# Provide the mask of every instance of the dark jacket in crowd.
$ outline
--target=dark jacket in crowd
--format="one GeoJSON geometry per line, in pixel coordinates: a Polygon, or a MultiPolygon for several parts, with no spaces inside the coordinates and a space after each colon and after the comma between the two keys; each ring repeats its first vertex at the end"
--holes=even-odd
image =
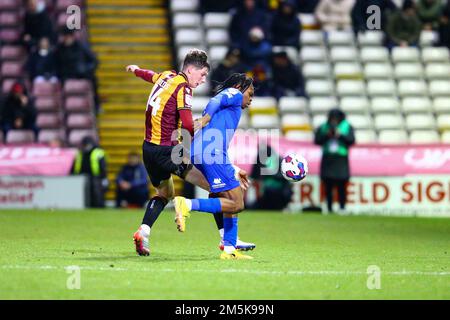
{"type": "Polygon", "coordinates": [[[368,30],[367,22],[369,18],[373,15],[373,12],[367,13],[367,9],[371,6],[374,5],[380,8],[381,14],[381,20],[380,18],[381,25],[381,29],[386,29],[387,17],[388,15],[393,12],[397,9],[396,5],[390,0],[359,0],[356,1],[351,13],[353,28],[355,32],[363,31],[368,30]]]}
{"type": "Polygon", "coordinates": [[[434,0],[430,2],[430,0],[418,0],[416,6],[417,10],[417,14],[422,23],[430,25],[433,29],[437,29],[439,23],[439,19],[442,14],[443,8],[444,8],[443,4],[441,0],[434,0]]]}
{"type": "Polygon", "coordinates": [[[272,31],[272,35],[273,45],[278,46],[293,46],[299,49],[299,42],[301,26],[301,22],[297,16],[296,5],[291,1],[286,1],[280,5],[278,10],[273,19],[271,31],[272,31]],[[282,11],[284,7],[290,7],[293,12],[290,14],[286,14],[282,11]]]}
{"type": "Polygon", "coordinates": [[[29,34],[31,37],[33,42],[36,43],[40,38],[45,37],[49,38],[53,44],[56,40],[56,34],[54,30],[53,25],[49,16],[46,10],[36,13],[32,13],[28,11],[26,12],[24,22],[24,34],[29,34]]]}
{"type": "Polygon", "coordinates": [[[62,43],[58,45],[55,51],[55,59],[58,77],[62,79],[75,78],[92,78],[98,63],[96,58],[92,51],[84,44],[77,40],[71,45],[67,46],[62,43]]]}
{"type": "Polygon", "coordinates": [[[354,131],[351,125],[345,119],[345,114],[337,108],[330,111],[330,112],[328,121],[317,128],[315,135],[315,144],[322,146],[322,158],[320,170],[321,179],[347,180],[350,178],[349,157],[348,155],[350,146],[355,143],[354,131]],[[332,118],[337,119],[336,121],[331,121],[332,118]]]}
{"type": "Polygon", "coordinates": [[[30,56],[27,63],[27,70],[29,74],[31,81],[38,76],[42,76],[46,78],[49,78],[56,75],[56,67],[54,53],[55,52],[49,51],[47,55],[43,55],[38,51],[34,51],[30,56]]]}
{"type": "Polygon", "coordinates": [[[408,45],[416,45],[419,40],[422,28],[421,22],[417,16],[418,15],[408,16],[404,15],[403,11],[399,10],[390,15],[388,19],[386,31],[390,41],[395,45],[401,44],[399,43],[403,41],[408,42],[408,45]]]}
{"type": "Polygon", "coordinates": [[[450,48],[450,3],[449,1],[445,7],[444,7],[442,16],[441,16],[438,30],[439,32],[439,44],[440,46],[444,46],[450,48]]]}
{"type": "Polygon", "coordinates": [[[116,192],[116,207],[121,207],[121,203],[124,199],[128,205],[136,205],[142,207],[148,199],[149,192],[148,187],[147,173],[144,166],[141,162],[140,164],[134,165],[127,164],[123,166],[117,177],[116,182],[118,186],[120,182],[125,181],[131,184],[131,188],[126,191],[121,190],[117,185],[116,192]]]}
{"type": "Polygon", "coordinates": [[[244,47],[246,42],[248,42],[248,34],[250,30],[254,27],[258,26],[263,30],[266,37],[269,35],[271,22],[270,15],[265,11],[257,6],[251,11],[246,10],[243,6],[240,6],[235,12],[232,16],[229,29],[229,33],[231,38],[232,46],[240,48],[244,47]]]}
{"type": "Polygon", "coordinates": [[[279,54],[285,62],[285,64],[281,64],[276,62],[276,54],[274,58],[274,62],[272,65],[272,80],[273,94],[277,99],[283,96],[290,95],[301,96],[305,96],[305,82],[302,74],[300,71],[299,67],[292,63],[285,54],[279,54]]]}
{"type": "MultiPolygon", "coordinates": [[[[25,102],[19,97],[12,92],[6,96],[4,100],[0,118],[1,118],[3,130],[6,132],[11,129],[27,129],[37,131],[36,124],[36,119],[37,111],[34,105],[34,100],[28,97],[25,90],[23,95],[27,97],[25,102]],[[17,127],[15,123],[17,119],[21,119],[23,124],[21,127],[17,127]]],[[[21,84],[22,88],[25,87],[21,84]]]]}
{"type": "Polygon", "coordinates": [[[317,6],[320,0],[297,0],[297,7],[299,12],[302,13],[314,13],[317,6]]]}
{"type": "Polygon", "coordinates": [[[239,0],[229,0],[225,1],[209,0],[201,0],[200,3],[200,9],[203,14],[207,12],[227,12],[231,9],[237,6],[239,0]]]}

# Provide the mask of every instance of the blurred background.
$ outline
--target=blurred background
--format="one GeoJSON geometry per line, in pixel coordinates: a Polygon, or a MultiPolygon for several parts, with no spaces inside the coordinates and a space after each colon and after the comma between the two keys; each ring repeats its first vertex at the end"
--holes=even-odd
{"type": "MultiPolygon", "coordinates": [[[[272,149],[278,160],[288,151],[302,153],[310,163],[310,175],[304,183],[291,185],[280,176],[266,179],[253,173],[255,184],[247,196],[248,206],[264,209],[271,203],[268,190],[285,190],[275,199],[284,199],[275,210],[322,210],[325,193],[320,184],[321,148],[314,144],[315,130],[327,121],[330,109],[339,108],[354,131],[355,142],[350,149],[349,161],[352,177],[347,183],[347,200],[350,210],[357,212],[375,211],[408,214],[415,211],[448,216],[450,203],[450,70],[449,3],[444,0],[298,0],[232,1],[194,0],[0,0],[0,61],[1,96],[0,115],[0,206],[7,208],[73,208],[115,206],[120,207],[142,207],[151,192],[140,161],[144,128],[144,112],[151,85],[125,72],[125,65],[132,64],[156,71],[178,69],[186,52],[193,47],[207,50],[212,67],[207,83],[194,91],[193,108],[194,119],[199,116],[210,98],[215,81],[222,81],[234,72],[244,72],[254,77],[257,91],[250,110],[241,119],[240,128],[279,129],[280,143],[272,149]]],[[[175,178],[177,193],[190,195],[196,190],[175,178]]],[[[255,157],[259,145],[253,144],[245,151],[255,157]]],[[[235,157],[242,148],[235,144],[230,151],[235,157]]],[[[249,162],[243,165],[251,173],[254,168],[249,162]]]]}

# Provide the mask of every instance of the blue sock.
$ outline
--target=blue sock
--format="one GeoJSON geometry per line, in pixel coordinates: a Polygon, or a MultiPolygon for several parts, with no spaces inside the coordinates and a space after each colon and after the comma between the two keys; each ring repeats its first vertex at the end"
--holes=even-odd
{"type": "Polygon", "coordinates": [[[237,238],[238,230],[238,219],[237,217],[231,218],[224,217],[223,221],[224,223],[224,236],[223,240],[224,242],[224,246],[231,246],[236,247],[237,238]]]}
{"type": "Polygon", "coordinates": [[[193,199],[191,200],[192,206],[191,210],[213,213],[218,213],[222,211],[220,200],[217,198],[212,198],[210,199],[193,199]]]}

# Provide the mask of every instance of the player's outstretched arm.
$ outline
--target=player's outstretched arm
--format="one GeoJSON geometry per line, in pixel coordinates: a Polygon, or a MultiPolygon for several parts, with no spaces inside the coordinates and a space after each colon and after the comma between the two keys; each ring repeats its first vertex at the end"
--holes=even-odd
{"type": "Polygon", "coordinates": [[[129,65],[126,67],[126,71],[129,72],[133,73],[138,77],[139,77],[148,82],[154,83],[153,78],[156,73],[154,71],[150,70],[140,69],[139,66],[135,65],[129,65]]]}

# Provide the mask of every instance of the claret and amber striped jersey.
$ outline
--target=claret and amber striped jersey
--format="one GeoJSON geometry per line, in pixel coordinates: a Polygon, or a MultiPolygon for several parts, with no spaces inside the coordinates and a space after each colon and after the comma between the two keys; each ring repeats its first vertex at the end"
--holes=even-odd
{"type": "Polygon", "coordinates": [[[180,116],[180,111],[185,110],[189,112],[190,120],[192,121],[191,105],[192,95],[192,90],[188,85],[186,76],[182,73],[177,73],[174,71],[164,71],[166,72],[152,74],[147,80],[155,84],[154,85],[147,102],[146,115],[145,141],[158,145],[170,146],[178,144],[179,130],[182,126],[182,122],[180,116]]]}

